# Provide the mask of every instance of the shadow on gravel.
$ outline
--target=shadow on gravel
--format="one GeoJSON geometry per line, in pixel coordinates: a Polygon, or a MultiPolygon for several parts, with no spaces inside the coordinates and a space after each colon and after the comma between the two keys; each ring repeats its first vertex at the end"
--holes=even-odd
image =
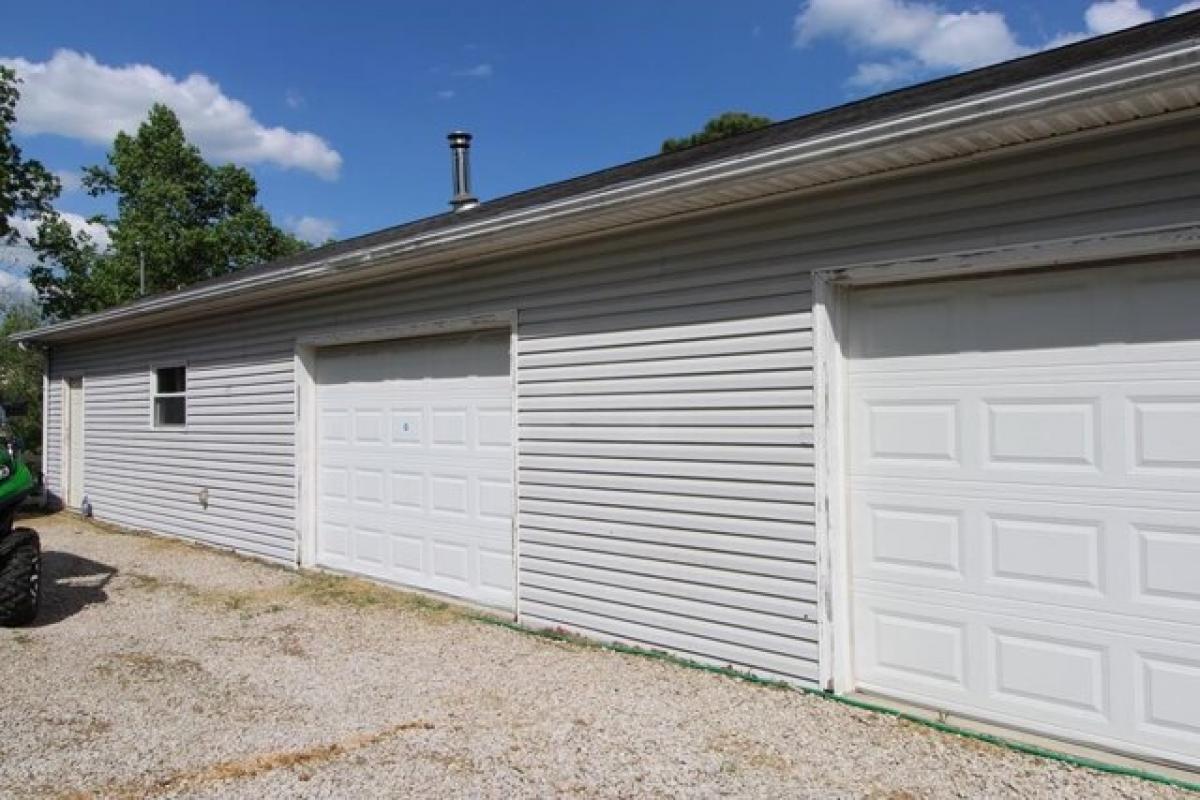
{"type": "Polygon", "coordinates": [[[109,598],[105,588],[117,573],[115,567],[66,552],[50,550],[42,552],[42,604],[38,615],[31,627],[42,627],[54,624],[72,616],[88,606],[104,602],[109,598]]]}

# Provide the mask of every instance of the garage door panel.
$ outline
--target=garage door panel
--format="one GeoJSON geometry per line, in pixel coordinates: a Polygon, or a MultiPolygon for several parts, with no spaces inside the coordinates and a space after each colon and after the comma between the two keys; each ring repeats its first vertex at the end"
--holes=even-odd
{"type": "MultiPolygon", "coordinates": [[[[855,477],[892,476],[909,479],[917,466],[922,474],[946,480],[1039,485],[1112,487],[1127,490],[1192,491],[1200,477],[1200,380],[1117,380],[1068,382],[1064,377],[1057,386],[1020,385],[1020,377],[1007,370],[989,376],[1000,385],[930,385],[920,376],[912,379],[914,386],[855,386],[850,422],[853,430],[851,471],[855,477]]],[[[1200,373],[1199,362],[1189,365],[1192,375],[1200,373]]]]}
{"type": "Polygon", "coordinates": [[[1169,637],[1149,638],[1134,630],[1113,630],[1053,621],[1015,618],[1010,607],[980,609],[969,615],[939,602],[942,598],[911,593],[903,597],[867,591],[856,598],[856,630],[873,632],[863,647],[856,644],[855,667],[860,689],[877,692],[971,716],[1190,764],[1200,746],[1200,715],[1196,714],[1200,671],[1200,644],[1182,644],[1169,637]]]}
{"type": "Polygon", "coordinates": [[[1015,494],[1003,498],[864,489],[853,494],[851,512],[855,526],[852,544],[856,577],[913,586],[939,587],[988,598],[1028,599],[1047,604],[1126,614],[1135,617],[1195,624],[1200,615],[1200,518],[1193,510],[1180,512],[1150,507],[1108,507],[1099,493],[1075,503],[1042,503],[1019,500],[1015,494]]]}
{"type": "Polygon", "coordinates": [[[1136,728],[1148,738],[1173,744],[1180,749],[1195,751],[1200,748],[1200,652],[1191,659],[1152,652],[1137,653],[1135,664],[1134,686],[1139,687],[1134,696],[1136,728]]]}
{"type": "Polygon", "coordinates": [[[1037,351],[1039,361],[1049,364],[1099,364],[1128,355],[1128,345],[1135,345],[1151,359],[1195,359],[1200,352],[1200,318],[1195,313],[1195,298],[1200,292],[1200,274],[1193,264],[1158,264],[1130,267],[1096,268],[858,290],[855,302],[859,317],[849,349],[852,373],[912,365],[948,367],[960,363],[1026,366],[1028,351],[1037,351]]]}
{"type": "Polygon", "coordinates": [[[1025,727],[1200,766],[1200,714],[1195,707],[1200,677],[1200,320],[1200,266],[1192,264],[1155,274],[1151,265],[863,290],[851,299],[849,488],[856,676],[862,687],[1025,727]],[[1133,319],[1151,310],[1161,320],[1133,319]]]}
{"type": "Polygon", "coordinates": [[[327,566],[461,597],[483,604],[511,608],[513,596],[512,504],[513,480],[511,381],[508,372],[508,333],[497,332],[332,348],[318,354],[318,562],[327,566]]]}
{"type": "Polygon", "coordinates": [[[1145,605],[1176,612],[1182,618],[1196,619],[1200,612],[1200,523],[1188,527],[1186,518],[1177,521],[1183,524],[1173,525],[1165,520],[1155,521],[1147,520],[1133,523],[1133,591],[1135,600],[1145,605]]]}
{"type": "Polygon", "coordinates": [[[944,586],[963,586],[969,580],[966,569],[967,523],[964,512],[957,504],[934,497],[916,498],[906,495],[855,493],[852,512],[856,525],[853,543],[856,575],[923,584],[928,580],[944,586]]]}

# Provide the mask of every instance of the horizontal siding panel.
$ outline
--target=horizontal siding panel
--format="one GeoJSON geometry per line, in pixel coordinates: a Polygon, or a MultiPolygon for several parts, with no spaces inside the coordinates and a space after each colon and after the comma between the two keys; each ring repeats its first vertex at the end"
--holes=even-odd
{"type": "MultiPolygon", "coordinates": [[[[572,335],[562,334],[538,337],[522,323],[518,349],[520,355],[569,351],[582,354],[594,348],[609,348],[657,343],[686,343],[739,335],[781,332],[805,333],[811,330],[811,317],[808,311],[798,312],[794,304],[788,304],[784,311],[776,314],[768,314],[762,311],[748,319],[742,318],[681,324],[665,327],[661,325],[631,329],[619,328],[614,330],[572,335]]],[[[805,302],[801,307],[808,308],[810,303],[805,302]]]]}
{"type": "Polygon", "coordinates": [[[733,409],[758,408],[807,408],[813,406],[812,390],[761,390],[746,389],[740,392],[722,391],[681,391],[653,394],[630,394],[546,396],[521,396],[521,411],[564,410],[588,410],[599,411],[629,409],[644,409],[648,410],[716,408],[733,409]]]}
{"type": "Polygon", "coordinates": [[[604,545],[598,549],[621,549],[622,543],[600,541],[614,539],[655,545],[736,554],[746,559],[738,571],[780,576],[790,569],[784,562],[804,562],[811,565],[815,563],[815,544],[800,538],[790,540],[766,538],[742,534],[734,534],[621,523],[584,518],[559,516],[524,511],[521,518],[522,526],[543,531],[599,537],[595,544],[604,545]]]}
{"type": "Polygon", "coordinates": [[[575,630],[602,640],[612,640],[655,649],[666,648],[686,657],[693,657],[706,663],[753,670],[759,673],[812,683],[817,680],[816,653],[813,647],[797,647],[795,655],[782,655],[763,648],[742,646],[700,635],[693,635],[681,630],[668,619],[659,619],[659,626],[628,618],[615,608],[589,602],[587,609],[575,607],[581,604],[568,605],[564,600],[554,604],[522,599],[523,614],[530,625],[575,630]],[[609,613],[597,613],[601,609],[609,613]]]}
{"type": "Polygon", "coordinates": [[[520,486],[520,498],[619,507],[623,509],[644,509],[685,508],[692,513],[757,520],[789,521],[793,520],[812,521],[811,505],[805,507],[795,503],[656,493],[649,491],[617,491],[595,488],[583,488],[530,483],[520,486]]]}
{"type": "MultiPolygon", "coordinates": [[[[519,373],[521,384],[623,378],[752,373],[770,370],[807,370],[812,368],[812,354],[810,350],[792,350],[792,351],[710,356],[682,356],[664,360],[644,360],[585,364],[577,366],[522,368],[519,373]]],[[[703,351],[704,344],[695,344],[692,351],[703,351]]]]}
{"type": "Polygon", "coordinates": [[[618,458],[568,457],[522,455],[517,462],[521,470],[551,470],[564,474],[585,474],[621,476],[644,476],[749,481],[769,481],[790,484],[814,484],[815,470],[811,465],[754,464],[749,463],[618,458]]]}
{"type": "MultiPolygon", "coordinates": [[[[696,537],[698,545],[668,545],[614,537],[608,534],[596,536],[569,531],[555,530],[556,522],[550,519],[539,525],[539,521],[526,522],[527,528],[524,534],[524,544],[537,544],[558,548],[558,559],[576,563],[589,563],[583,551],[601,553],[613,553],[626,558],[635,558],[647,562],[645,568],[667,569],[668,565],[762,576],[784,580],[815,582],[815,568],[810,562],[798,561],[741,552],[701,549],[706,537],[696,537]]],[[[743,537],[739,543],[749,552],[754,546],[753,540],[743,537]]]]}
{"type": "Polygon", "coordinates": [[[541,426],[569,425],[586,426],[595,424],[638,426],[717,426],[731,428],[762,426],[810,426],[814,423],[812,408],[751,408],[741,409],[703,408],[699,409],[650,409],[610,410],[601,418],[587,410],[543,411],[523,411],[518,414],[518,423],[526,430],[541,426]]]}
{"type": "Polygon", "coordinates": [[[114,479],[135,482],[141,480],[165,487],[176,486],[197,491],[201,488],[219,488],[247,494],[254,493],[258,496],[265,494],[285,497],[290,505],[294,492],[294,482],[290,475],[290,467],[272,473],[260,464],[237,465],[233,468],[222,468],[212,464],[196,463],[189,465],[182,462],[177,470],[165,475],[158,471],[153,462],[139,462],[133,459],[123,460],[109,457],[89,456],[88,466],[94,477],[107,476],[114,479]]]}
{"type": "Polygon", "coordinates": [[[110,472],[97,468],[88,474],[89,486],[101,487],[89,491],[93,500],[103,497],[116,497],[151,504],[174,504],[182,509],[194,508],[215,514],[214,509],[220,509],[220,515],[228,519],[271,526],[278,520],[280,513],[291,515],[294,503],[290,493],[258,493],[241,490],[222,491],[217,489],[210,491],[209,509],[201,509],[197,493],[205,487],[178,480],[175,489],[162,480],[153,483],[148,480],[136,481],[123,479],[121,472],[110,472]]]}
{"type": "Polygon", "coordinates": [[[759,660],[768,653],[783,657],[814,659],[817,655],[815,642],[726,624],[715,624],[712,620],[695,618],[673,611],[668,607],[676,604],[664,601],[661,609],[622,603],[607,592],[590,596],[584,594],[545,590],[533,585],[522,587],[522,602],[538,605],[554,605],[562,608],[610,617],[628,622],[660,628],[726,645],[731,645],[757,652],[759,660]]]}
{"type": "MultiPolygon", "coordinates": [[[[628,329],[652,329],[667,326],[680,326],[708,322],[713,320],[764,316],[793,313],[796,309],[811,307],[811,295],[806,294],[782,295],[764,298],[757,297],[741,300],[727,301],[716,299],[704,306],[686,306],[557,320],[539,323],[526,323],[522,317],[521,331],[533,337],[574,335],[605,332],[613,328],[628,329]]],[[[647,337],[653,341],[658,340],[652,332],[647,337]]]]}
{"type": "MultiPolygon", "coordinates": [[[[523,454],[601,458],[640,458],[656,460],[675,460],[710,462],[726,461],[763,464],[812,465],[812,448],[723,445],[592,442],[570,442],[530,440],[522,442],[521,450],[523,454]]],[[[603,472],[603,464],[597,463],[597,468],[603,472]]]]}
{"type": "MultiPolygon", "coordinates": [[[[522,559],[527,555],[532,559],[590,566],[595,568],[670,580],[686,585],[695,584],[725,588],[748,593],[748,602],[764,597],[815,602],[817,595],[815,583],[754,573],[707,568],[702,565],[685,564],[667,560],[644,559],[593,549],[589,550],[531,541],[522,543],[522,559]]],[[[547,532],[539,530],[538,534],[545,541],[547,532]]],[[[533,532],[522,532],[528,536],[533,532]]]]}
{"type": "Polygon", "coordinates": [[[295,563],[294,550],[292,544],[281,541],[275,530],[247,530],[242,526],[187,513],[181,514],[168,507],[146,506],[136,507],[115,502],[105,503],[105,510],[96,514],[97,519],[137,530],[164,534],[257,556],[284,563],[295,563]]]}
{"type": "Polygon", "coordinates": [[[724,596],[715,590],[699,590],[689,598],[605,582],[593,582],[578,574],[562,577],[537,571],[536,564],[530,568],[527,582],[523,589],[525,598],[530,601],[560,602],[563,597],[590,598],[602,597],[606,603],[657,614],[665,614],[695,622],[701,631],[722,630],[730,641],[760,648],[768,640],[771,648],[787,652],[798,642],[810,642],[811,626],[799,615],[780,616],[724,605],[718,601],[724,596]]]}
{"type": "MultiPolygon", "coordinates": [[[[782,503],[805,504],[811,503],[811,487],[800,483],[745,481],[728,478],[714,480],[686,479],[639,475],[618,475],[588,471],[570,472],[522,469],[520,473],[522,484],[527,486],[572,487],[590,490],[615,489],[645,493],[653,496],[660,495],[690,496],[747,500],[762,500],[782,503]]],[[[676,502],[687,503],[692,509],[699,508],[687,500],[677,497],[676,502]]]]}
{"type": "MultiPolygon", "coordinates": [[[[599,298],[590,290],[586,299],[571,303],[533,308],[522,312],[522,323],[533,326],[554,321],[569,321],[574,323],[592,319],[607,320],[649,310],[668,315],[682,313],[693,314],[709,305],[734,303],[748,299],[771,298],[779,296],[803,297],[811,291],[811,280],[809,274],[802,274],[785,264],[780,269],[793,273],[785,278],[755,279],[753,275],[742,274],[717,276],[694,273],[690,277],[691,281],[703,280],[702,285],[685,286],[678,278],[660,282],[660,291],[644,285],[624,288],[627,296],[612,298],[599,298]]],[[[796,303],[784,311],[794,310],[804,304],[796,303]]]]}
{"type": "Polygon", "coordinates": [[[812,428],[765,427],[761,428],[747,427],[724,428],[720,427],[648,426],[635,428],[605,425],[591,427],[528,426],[522,427],[522,437],[528,440],[638,442],[696,443],[792,446],[811,445],[813,440],[812,428]]]}
{"type": "MultiPolygon", "coordinates": [[[[789,369],[785,370],[748,370],[742,373],[728,374],[688,374],[665,377],[649,377],[633,376],[618,378],[552,382],[521,382],[521,399],[530,400],[541,397],[568,397],[586,395],[619,395],[623,397],[671,392],[684,394],[752,390],[758,391],[778,389],[809,388],[813,385],[811,370],[789,369]]],[[[737,396],[723,398],[728,405],[740,405],[737,396]]]]}
{"type": "Polygon", "coordinates": [[[752,610],[760,614],[773,626],[781,621],[794,626],[796,638],[809,638],[813,632],[807,624],[816,618],[817,610],[816,601],[751,592],[743,585],[725,587],[692,582],[674,574],[668,576],[652,572],[646,574],[624,570],[608,570],[585,563],[576,563],[559,559],[548,560],[530,554],[523,566],[531,575],[530,580],[545,588],[563,585],[549,582],[548,578],[575,579],[605,587],[616,585],[640,590],[652,594],[687,598],[731,608],[752,610]]]}
{"type": "Polygon", "coordinates": [[[172,458],[198,458],[205,459],[223,455],[236,456],[249,462],[280,463],[279,459],[290,468],[294,459],[294,445],[281,443],[279,439],[263,435],[248,435],[243,439],[228,433],[204,435],[192,431],[190,436],[154,437],[160,431],[144,431],[142,436],[130,434],[125,437],[96,433],[88,436],[87,447],[105,451],[119,457],[135,452],[149,453],[161,462],[163,450],[175,450],[182,451],[172,458]]]}
{"type": "MultiPolygon", "coordinates": [[[[571,517],[677,528],[683,530],[694,530],[792,540],[811,541],[811,524],[764,519],[751,519],[715,514],[699,514],[686,511],[651,509],[550,500],[522,498],[519,504],[522,513],[526,512],[571,517]]],[[[689,508],[691,504],[683,504],[683,508],[689,508]]]]}
{"type": "MultiPolygon", "coordinates": [[[[536,369],[582,365],[607,365],[621,363],[694,357],[698,349],[711,356],[745,356],[764,353],[794,353],[804,358],[804,351],[810,350],[812,345],[812,332],[798,330],[779,333],[703,338],[649,345],[635,344],[620,346],[586,348],[581,350],[558,350],[522,354],[518,358],[518,369],[523,379],[536,369]]],[[[811,353],[807,357],[811,363],[811,353]]]]}

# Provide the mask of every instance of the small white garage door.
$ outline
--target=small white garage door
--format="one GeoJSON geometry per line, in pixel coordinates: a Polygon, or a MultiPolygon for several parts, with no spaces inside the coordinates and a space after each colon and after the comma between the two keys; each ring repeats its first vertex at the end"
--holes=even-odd
{"type": "Polygon", "coordinates": [[[444,593],[494,607],[513,608],[512,455],[512,390],[507,330],[469,335],[410,339],[323,349],[317,356],[318,452],[318,507],[317,560],[321,565],[444,593]]]}
{"type": "Polygon", "coordinates": [[[854,667],[859,688],[1010,725],[1200,767],[1200,265],[1177,262],[857,290],[851,297],[849,438],[854,667]]]}

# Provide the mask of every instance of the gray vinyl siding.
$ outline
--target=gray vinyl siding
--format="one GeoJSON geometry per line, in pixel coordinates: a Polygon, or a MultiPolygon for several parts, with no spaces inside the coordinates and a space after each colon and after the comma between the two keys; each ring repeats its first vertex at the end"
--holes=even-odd
{"type": "MultiPolygon", "coordinates": [[[[650,231],[622,233],[584,245],[431,274],[197,322],[56,348],[51,377],[78,370],[86,376],[86,488],[97,517],[290,562],[295,559],[295,340],[318,332],[518,310],[517,376],[519,604],[523,621],[631,642],[810,683],[817,679],[817,653],[811,304],[810,269],[886,259],[986,249],[1021,242],[1197,221],[1200,167],[1194,122],[1108,139],[1021,152],[802,197],[751,211],[727,212],[650,231]],[[150,425],[150,367],[185,362],[188,366],[188,428],[154,431],[150,425]],[[201,486],[211,492],[208,510],[196,500],[201,486]]],[[[58,486],[61,383],[52,379],[49,403],[51,489],[58,486]]]]}

